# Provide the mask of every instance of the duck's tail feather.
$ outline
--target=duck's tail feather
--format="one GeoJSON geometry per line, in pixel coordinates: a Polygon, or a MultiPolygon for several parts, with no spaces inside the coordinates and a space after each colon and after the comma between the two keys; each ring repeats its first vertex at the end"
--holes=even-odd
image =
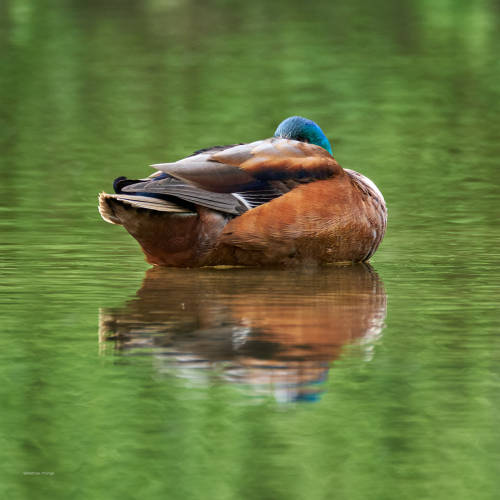
{"type": "Polygon", "coordinates": [[[113,209],[113,205],[118,202],[120,204],[137,208],[141,208],[159,212],[182,213],[192,213],[187,209],[182,207],[172,202],[163,199],[130,194],[108,194],[103,192],[99,194],[99,211],[102,218],[107,222],[114,224],[122,224],[122,222],[113,209]]]}

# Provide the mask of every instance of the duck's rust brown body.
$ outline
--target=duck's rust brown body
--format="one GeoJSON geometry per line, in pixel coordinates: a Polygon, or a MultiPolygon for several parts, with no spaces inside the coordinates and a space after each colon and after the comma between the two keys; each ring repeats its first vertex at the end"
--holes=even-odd
{"type": "Polygon", "coordinates": [[[384,200],[380,192],[370,180],[354,171],[342,169],[330,154],[318,146],[281,139],[272,143],[246,148],[234,148],[192,161],[193,166],[186,160],[167,165],[161,170],[204,192],[239,192],[235,198],[254,190],[252,183],[253,179],[282,192],[257,206],[246,209],[239,215],[197,204],[183,211],[159,211],[141,207],[122,200],[120,196],[100,194],[100,211],[105,220],[122,225],[140,244],[149,263],[162,266],[191,267],[221,265],[281,265],[307,263],[365,262],[373,255],[385,234],[387,214],[384,200]]]}

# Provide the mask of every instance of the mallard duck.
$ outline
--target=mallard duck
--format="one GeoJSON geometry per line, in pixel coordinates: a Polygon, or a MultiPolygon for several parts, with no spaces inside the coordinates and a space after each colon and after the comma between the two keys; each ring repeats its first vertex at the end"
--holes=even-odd
{"type": "Polygon", "coordinates": [[[176,162],[151,165],[158,170],[146,179],[132,180],[119,176],[114,182],[115,194],[100,193],[98,210],[105,221],[122,225],[139,242],[149,263],[163,266],[192,267],[222,265],[276,265],[306,263],[365,262],[374,254],[385,233],[387,214],[384,198],[373,182],[357,172],[342,168],[333,157],[330,143],[319,126],[306,118],[293,116],[280,123],[273,137],[250,143],[206,148],[176,162]]]}

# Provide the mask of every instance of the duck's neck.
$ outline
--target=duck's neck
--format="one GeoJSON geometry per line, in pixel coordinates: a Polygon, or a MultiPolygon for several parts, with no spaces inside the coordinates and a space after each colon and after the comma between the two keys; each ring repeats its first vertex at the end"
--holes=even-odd
{"type": "Polygon", "coordinates": [[[294,116],[286,119],[280,123],[275,132],[275,136],[306,142],[317,145],[323,148],[333,155],[332,149],[329,141],[319,126],[311,120],[298,116],[294,116]]]}

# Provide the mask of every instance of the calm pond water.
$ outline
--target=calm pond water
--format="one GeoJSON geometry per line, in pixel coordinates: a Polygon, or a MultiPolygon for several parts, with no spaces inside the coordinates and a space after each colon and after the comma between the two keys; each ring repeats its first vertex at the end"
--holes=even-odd
{"type": "Polygon", "coordinates": [[[500,348],[498,299],[500,292],[499,162],[500,154],[500,9],[494,0],[442,1],[261,2],[147,0],[143,1],[7,0],[0,3],[0,346],[0,498],[95,499],[157,498],[180,499],[495,499],[500,488],[500,348]],[[389,208],[389,232],[370,265],[313,269],[150,269],[133,239],[122,228],[104,223],[97,212],[97,192],[108,189],[115,176],[148,176],[150,163],[177,159],[203,146],[268,138],[282,118],[299,113],[316,120],[331,139],[338,162],[372,177],[384,194],[389,208]]]}

